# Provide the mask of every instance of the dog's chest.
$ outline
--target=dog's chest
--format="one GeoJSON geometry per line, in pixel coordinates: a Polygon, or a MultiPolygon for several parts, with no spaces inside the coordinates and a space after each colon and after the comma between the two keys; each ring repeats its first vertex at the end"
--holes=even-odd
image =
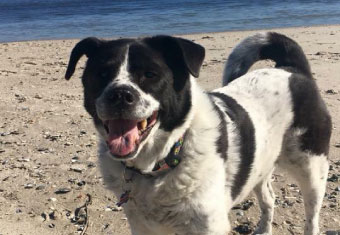
{"type": "Polygon", "coordinates": [[[152,228],[159,231],[159,234],[169,234],[174,233],[174,230],[187,227],[187,223],[192,223],[193,218],[190,215],[195,214],[198,216],[194,220],[198,221],[202,218],[207,216],[199,216],[197,211],[194,212],[193,199],[189,195],[186,189],[179,187],[174,187],[174,185],[169,185],[165,182],[161,182],[159,180],[140,178],[135,179],[132,187],[129,201],[123,206],[126,213],[133,217],[137,217],[141,221],[148,227],[152,228]]]}

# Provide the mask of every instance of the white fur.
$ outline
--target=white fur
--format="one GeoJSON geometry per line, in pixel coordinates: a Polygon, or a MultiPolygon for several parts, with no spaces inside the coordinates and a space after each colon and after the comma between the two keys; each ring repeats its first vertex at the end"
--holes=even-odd
{"type": "MultiPolygon", "coordinates": [[[[155,147],[151,150],[156,152],[148,152],[148,142],[135,161],[134,166],[138,167],[141,160],[150,159],[150,155],[164,154],[163,159],[168,152],[163,151],[164,145],[169,151],[173,144],[184,132],[190,126],[183,146],[187,149],[185,158],[178,167],[155,179],[149,179],[139,175],[134,175],[132,193],[133,199],[123,206],[131,224],[133,234],[171,234],[175,232],[179,234],[224,234],[227,230],[226,222],[227,216],[226,206],[224,202],[224,181],[225,177],[223,161],[216,153],[215,142],[218,135],[215,128],[218,123],[218,118],[208,97],[196,85],[192,78],[192,94],[195,99],[192,110],[183,126],[172,133],[161,131],[152,143],[155,147]],[[172,218],[168,213],[169,209],[176,216],[172,218]],[[165,137],[169,138],[168,143],[161,140],[165,137]],[[203,215],[196,214],[198,208],[203,215]],[[166,216],[170,216],[165,221],[161,220],[166,216]],[[139,232],[147,230],[147,233],[139,232]],[[208,220],[203,222],[200,220],[208,220]]],[[[123,169],[116,170],[114,174],[110,169],[122,168],[121,164],[109,159],[105,144],[103,143],[101,149],[100,163],[105,181],[112,190],[118,195],[122,193],[121,176],[123,169]],[[110,182],[119,182],[114,185],[110,182]]]]}
{"type": "Polygon", "coordinates": [[[276,158],[280,153],[282,140],[286,131],[293,119],[291,98],[288,83],[288,79],[292,74],[285,71],[276,69],[262,69],[244,75],[241,79],[237,79],[229,85],[214,91],[224,93],[233,98],[247,111],[250,118],[254,124],[255,132],[256,151],[252,171],[244,191],[239,196],[237,202],[240,202],[252,189],[252,187],[262,180],[272,171],[276,158]],[[273,95],[277,92],[279,95],[273,95]]]}
{"type": "MultiPolygon", "coordinates": [[[[234,203],[232,198],[231,191],[235,177],[239,169],[240,159],[240,140],[239,135],[240,137],[239,131],[236,126],[230,118],[224,112],[224,117],[227,122],[228,144],[227,156],[228,156],[226,161],[225,164],[225,175],[226,173],[225,187],[227,192],[225,196],[226,200],[226,206],[227,206],[226,210],[229,211],[232,207],[234,203]]],[[[214,99],[214,100],[216,104],[221,110],[225,110],[219,99],[214,99]]]]}
{"type": "Polygon", "coordinates": [[[275,197],[271,184],[271,180],[272,172],[270,172],[265,179],[258,183],[254,189],[254,193],[255,192],[258,199],[261,210],[261,218],[259,222],[258,227],[256,230],[255,234],[271,234],[272,232],[272,225],[271,225],[273,220],[274,210],[275,197]]]}
{"type": "MultiPolygon", "coordinates": [[[[191,85],[192,107],[184,123],[173,131],[167,132],[159,129],[159,125],[155,126],[145,143],[140,148],[137,158],[132,161],[133,166],[145,172],[150,172],[157,161],[166,157],[174,143],[186,132],[184,143],[182,150],[184,155],[180,164],[174,169],[161,173],[154,178],[150,178],[131,172],[134,181],[129,186],[132,198],[123,206],[131,227],[132,235],[176,234],[181,235],[225,235],[230,229],[227,215],[231,207],[242,200],[254,189],[258,197],[263,214],[256,234],[271,234],[271,225],[273,217],[274,194],[270,185],[270,178],[276,162],[293,173],[301,184],[306,206],[306,235],[316,235],[318,231],[318,216],[324,191],[328,166],[326,156],[311,156],[307,153],[301,152],[294,143],[304,130],[288,130],[293,120],[291,96],[288,84],[288,79],[291,74],[282,70],[274,69],[265,69],[252,72],[215,91],[229,95],[237,101],[247,112],[254,125],[255,130],[256,152],[249,178],[237,198],[233,200],[231,196],[231,188],[240,163],[240,142],[239,131],[228,116],[223,115],[227,123],[228,141],[228,157],[226,162],[217,152],[216,141],[220,134],[219,129],[220,120],[211,100],[197,85],[194,79],[190,78],[191,85]]],[[[117,197],[123,192],[126,185],[123,179],[124,169],[121,163],[112,160],[102,136],[100,142],[99,159],[102,172],[108,188],[114,192],[117,197]]],[[[216,98],[215,103],[222,110],[226,109],[216,98]]],[[[125,74],[124,79],[130,76],[125,74]]],[[[130,84],[127,78],[125,82],[130,84]]]]}
{"type": "Polygon", "coordinates": [[[305,234],[311,235],[315,235],[319,234],[319,215],[322,204],[323,199],[325,192],[329,165],[327,160],[327,156],[323,155],[320,156],[308,153],[298,151],[297,149],[294,149],[293,152],[289,148],[289,152],[285,151],[280,157],[279,162],[281,167],[289,172],[298,181],[304,200],[306,221],[305,228],[305,234]]]}

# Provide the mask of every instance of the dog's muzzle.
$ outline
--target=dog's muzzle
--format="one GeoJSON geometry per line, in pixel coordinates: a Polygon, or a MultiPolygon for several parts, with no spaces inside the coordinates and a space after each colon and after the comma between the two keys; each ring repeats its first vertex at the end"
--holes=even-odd
{"type": "Polygon", "coordinates": [[[121,159],[131,158],[137,151],[140,144],[148,135],[155,124],[157,120],[158,114],[158,110],[151,110],[149,113],[141,112],[141,104],[142,106],[141,98],[137,91],[133,88],[128,86],[121,86],[119,87],[112,87],[106,90],[96,102],[97,112],[107,133],[106,141],[111,154],[115,157],[121,159]]]}
{"type": "Polygon", "coordinates": [[[127,87],[123,86],[125,87],[112,88],[105,92],[105,102],[106,102],[111,105],[113,109],[127,109],[131,107],[136,104],[138,98],[139,98],[137,93],[134,89],[127,87]]]}

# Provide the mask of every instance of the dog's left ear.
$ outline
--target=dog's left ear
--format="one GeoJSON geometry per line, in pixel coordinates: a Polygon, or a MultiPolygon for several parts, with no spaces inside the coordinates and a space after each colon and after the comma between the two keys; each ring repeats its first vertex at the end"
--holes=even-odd
{"type": "Polygon", "coordinates": [[[96,51],[98,49],[102,42],[100,39],[93,37],[88,37],[77,43],[73,50],[72,50],[67,69],[65,76],[65,80],[69,80],[73,74],[77,63],[82,56],[85,55],[88,57],[92,56],[96,51]]]}
{"type": "Polygon", "coordinates": [[[202,65],[205,55],[205,51],[204,47],[189,40],[184,39],[170,36],[158,35],[160,36],[155,36],[151,38],[147,38],[147,43],[154,48],[162,52],[166,60],[171,64],[175,65],[182,62],[190,74],[197,78],[199,75],[200,69],[202,65]]]}
{"type": "Polygon", "coordinates": [[[192,75],[197,78],[199,75],[200,69],[202,65],[205,55],[205,48],[200,45],[188,40],[180,38],[176,38],[177,41],[182,50],[183,55],[187,68],[192,75]]]}

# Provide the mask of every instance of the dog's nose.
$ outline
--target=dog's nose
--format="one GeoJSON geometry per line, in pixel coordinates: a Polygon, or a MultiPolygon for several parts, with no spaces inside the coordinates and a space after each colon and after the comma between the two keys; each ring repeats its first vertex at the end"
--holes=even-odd
{"type": "Polygon", "coordinates": [[[135,103],[136,99],[134,92],[127,88],[123,87],[124,88],[114,88],[112,89],[108,92],[106,97],[107,99],[112,105],[117,106],[121,105],[124,106],[131,106],[135,103]]]}

